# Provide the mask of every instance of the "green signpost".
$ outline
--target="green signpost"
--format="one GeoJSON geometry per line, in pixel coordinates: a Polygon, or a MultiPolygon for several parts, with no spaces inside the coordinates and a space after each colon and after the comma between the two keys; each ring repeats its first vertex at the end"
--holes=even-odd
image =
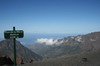
{"type": "Polygon", "coordinates": [[[7,39],[13,39],[14,43],[14,66],[16,66],[16,38],[23,38],[24,36],[24,31],[22,30],[15,30],[15,27],[13,27],[13,30],[9,30],[4,32],[4,38],[7,39]]]}
{"type": "Polygon", "coordinates": [[[15,30],[11,31],[13,30],[7,30],[9,31],[5,31],[4,34],[5,39],[16,38],[23,38],[23,30],[15,30]]]}

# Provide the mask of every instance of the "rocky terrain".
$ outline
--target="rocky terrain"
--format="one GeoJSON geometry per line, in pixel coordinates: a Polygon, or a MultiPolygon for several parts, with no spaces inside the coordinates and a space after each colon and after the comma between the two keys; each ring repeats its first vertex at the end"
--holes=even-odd
{"type": "MultiPolygon", "coordinates": [[[[27,48],[22,45],[19,41],[16,41],[16,49],[17,53],[15,54],[17,54],[17,58],[22,58],[24,63],[29,63],[30,60],[39,61],[37,60],[42,60],[42,57],[39,55],[33,52],[27,48]]],[[[0,41],[0,56],[7,56],[11,58],[13,61],[13,40],[11,39],[7,40],[4,40],[0,41]]]]}
{"type": "Polygon", "coordinates": [[[29,48],[33,51],[40,55],[44,56],[45,57],[46,56],[51,58],[52,57],[53,58],[65,55],[69,55],[78,54],[85,52],[95,51],[99,49],[100,49],[100,32],[92,32],[94,33],[90,33],[85,35],[71,36],[59,39],[52,40],[55,42],[53,45],[46,45],[45,43],[41,44],[36,44],[30,47],[29,48]]]}
{"type": "Polygon", "coordinates": [[[49,59],[38,62],[34,62],[29,64],[20,65],[23,66],[100,66],[100,50],[97,50],[93,52],[87,52],[80,54],[73,55],[69,56],[64,56],[57,58],[53,59],[49,59]]]}
{"type": "MultiPolygon", "coordinates": [[[[100,66],[100,32],[92,32],[94,33],[90,33],[85,35],[71,36],[53,40],[54,42],[54,44],[50,45],[46,45],[45,43],[41,44],[35,44],[31,46],[30,46],[27,48],[22,45],[19,41],[16,41],[17,57],[17,58],[22,59],[23,59],[23,60],[25,64],[21,65],[16,65],[19,66],[100,66]],[[40,57],[43,56],[44,58],[40,57]],[[42,61],[37,61],[40,60],[42,61]]],[[[7,56],[10,57],[13,61],[13,40],[11,39],[7,40],[0,41],[0,56],[2,56],[1,58],[5,57],[3,56],[7,56]]]]}

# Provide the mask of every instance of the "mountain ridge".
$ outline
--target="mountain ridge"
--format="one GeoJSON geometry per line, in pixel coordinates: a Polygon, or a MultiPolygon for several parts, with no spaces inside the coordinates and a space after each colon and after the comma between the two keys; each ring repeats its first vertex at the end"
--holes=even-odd
{"type": "MultiPolygon", "coordinates": [[[[16,56],[19,57],[23,58],[24,62],[26,63],[30,61],[31,60],[37,60],[35,61],[40,60],[43,59],[41,58],[43,57],[33,52],[27,48],[23,46],[20,42],[16,40],[16,56]]],[[[0,56],[9,56],[13,61],[13,39],[6,39],[8,40],[4,40],[0,41],[0,56]]]]}
{"type": "Polygon", "coordinates": [[[55,44],[51,45],[46,45],[45,43],[43,44],[37,44],[33,45],[34,48],[31,47],[33,46],[29,47],[32,51],[33,51],[40,55],[46,57],[44,56],[52,57],[56,57],[64,55],[70,55],[79,53],[86,52],[94,51],[100,49],[100,30],[99,32],[95,32],[89,33],[85,35],[81,35],[73,36],[66,37],[59,39],[57,39],[57,42],[55,44]],[[45,48],[42,48],[43,47],[45,48]]]}

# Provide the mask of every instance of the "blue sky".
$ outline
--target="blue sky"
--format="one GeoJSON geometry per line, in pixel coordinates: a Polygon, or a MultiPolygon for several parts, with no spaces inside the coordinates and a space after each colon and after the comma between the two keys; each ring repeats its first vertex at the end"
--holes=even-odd
{"type": "Polygon", "coordinates": [[[6,30],[11,30],[14,25],[16,28],[17,29],[22,29],[26,32],[24,33],[87,33],[91,32],[100,31],[100,0],[0,0],[0,33],[4,32],[6,30]]]}

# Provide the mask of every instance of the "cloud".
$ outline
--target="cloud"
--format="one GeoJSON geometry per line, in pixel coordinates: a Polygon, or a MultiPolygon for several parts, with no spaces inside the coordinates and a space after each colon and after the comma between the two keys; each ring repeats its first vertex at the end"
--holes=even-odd
{"type": "Polygon", "coordinates": [[[41,39],[37,39],[37,42],[42,44],[51,45],[58,43],[57,42],[57,40],[45,38],[39,38],[41,39]]]}

